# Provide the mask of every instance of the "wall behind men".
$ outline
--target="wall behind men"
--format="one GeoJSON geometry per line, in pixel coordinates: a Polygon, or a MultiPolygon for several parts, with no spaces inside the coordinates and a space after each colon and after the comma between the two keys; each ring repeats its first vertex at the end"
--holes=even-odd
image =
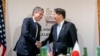
{"type": "MultiPolygon", "coordinates": [[[[97,19],[98,21],[97,16],[97,1],[95,0],[7,0],[7,14],[6,25],[6,29],[7,35],[6,33],[7,39],[7,56],[16,56],[15,51],[14,53],[13,49],[19,37],[22,23],[24,18],[30,16],[31,16],[32,11],[34,7],[39,6],[43,7],[45,10],[45,12],[48,7],[51,11],[52,10],[55,8],[62,8],[66,10],[66,20],[73,22],[76,26],[77,28],[79,41],[81,48],[81,52],[83,47],[87,47],[88,49],[88,56],[96,56],[96,48],[98,45],[98,23],[97,19]]],[[[42,19],[40,23],[41,23],[42,27],[45,27],[46,26],[44,22],[45,20],[46,19],[42,19]]],[[[46,16],[46,11],[45,14],[46,16]]],[[[49,27],[48,25],[47,27],[49,27]]]]}

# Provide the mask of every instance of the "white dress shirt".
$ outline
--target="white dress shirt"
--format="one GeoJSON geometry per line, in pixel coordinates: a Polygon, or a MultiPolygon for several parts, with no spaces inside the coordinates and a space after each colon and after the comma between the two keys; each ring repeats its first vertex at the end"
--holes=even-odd
{"type": "Polygon", "coordinates": [[[58,24],[57,27],[57,40],[59,37],[59,35],[64,22],[64,20],[58,24]]]}

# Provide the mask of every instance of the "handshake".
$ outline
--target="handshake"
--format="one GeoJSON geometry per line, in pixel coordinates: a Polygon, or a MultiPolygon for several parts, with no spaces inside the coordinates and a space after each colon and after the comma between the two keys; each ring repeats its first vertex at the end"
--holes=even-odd
{"type": "Polygon", "coordinates": [[[42,42],[38,41],[37,40],[35,44],[37,48],[40,48],[42,46],[42,42]]]}

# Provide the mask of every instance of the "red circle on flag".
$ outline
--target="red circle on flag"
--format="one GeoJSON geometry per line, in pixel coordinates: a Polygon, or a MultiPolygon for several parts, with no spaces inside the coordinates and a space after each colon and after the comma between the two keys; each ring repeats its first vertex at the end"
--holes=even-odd
{"type": "Polygon", "coordinates": [[[77,51],[73,51],[72,54],[72,56],[79,56],[79,52],[77,51]]]}

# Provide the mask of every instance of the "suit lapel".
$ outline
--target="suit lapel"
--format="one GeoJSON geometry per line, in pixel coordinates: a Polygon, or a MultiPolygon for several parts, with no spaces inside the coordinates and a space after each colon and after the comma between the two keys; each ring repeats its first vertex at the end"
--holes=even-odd
{"type": "Polygon", "coordinates": [[[30,19],[33,29],[34,27],[36,31],[36,26],[34,21],[32,17],[31,20],[30,19]]]}
{"type": "Polygon", "coordinates": [[[64,33],[65,26],[64,23],[61,29],[57,40],[59,40],[61,35],[64,33]]]}
{"type": "Polygon", "coordinates": [[[34,32],[36,32],[36,26],[34,22],[33,18],[30,19],[30,25],[31,23],[33,30],[34,28],[34,32]]]}
{"type": "Polygon", "coordinates": [[[61,38],[63,33],[67,33],[64,31],[69,29],[69,28],[68,24],[69,26],[68,22],[64,21],[63,25],[60,31],[58,40],[61,38]]]}
{"type": "Polygon", "coordinates": [[[55,40],[57,41],[57,23],[54,27],[53,31],[54,31],[53,35],[55,40]]]}

